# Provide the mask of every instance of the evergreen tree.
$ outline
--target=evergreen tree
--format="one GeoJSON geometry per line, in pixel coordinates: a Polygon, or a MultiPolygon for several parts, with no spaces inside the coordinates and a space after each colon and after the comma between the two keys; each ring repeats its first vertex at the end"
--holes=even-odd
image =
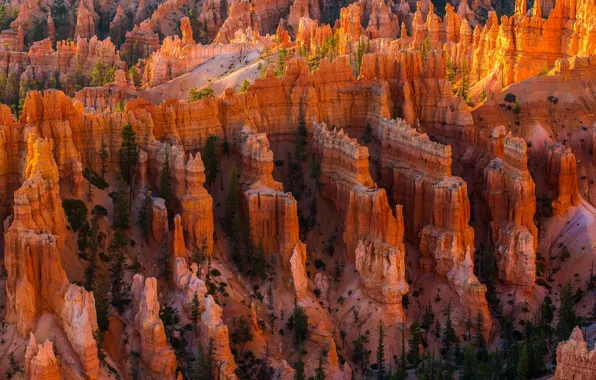
{"type": "Polygon", "coordinates": [[[195,293],[192,300],[191,311],[191,317],[190,319],[193,324],[193,326],[196,330],[196,325],[199,318],[200,312],[200,304],[197,292],[195,292],[195,293]]]}
{"type": "Polygon", "coordinates": [[[210,135],[207,139],[203,150],[201,154],[205,169],[206,181],[207,185],[210,186],[214,183],[219,173],[220,167],[220,163],[219,158],[217,154],[217,149],[218,137],[214,135],[210,135]]]}
{"type": "Polygon", "coordinates": [[[465,100],[467,100],[470,86],[470,82],[468,65],[465,59],[462,65],[462,71],[461,82],[458,94],[461,97],[465,100]]]}
{"type": "Polygon", "coordinates": [[[170,254],[169,233],[165,231],[163,235],[163,240],[158,258],[158,266],[163,269],[163,275],[167,282],[170,278],[171,273],[170,260],[170,254]]]}
{"type": "Polygon", "coordinates": [[[284,48],[282,48],[279,53],[277,62],[276,67],[274,73],[276,77],[280,78],[284,76],[285,70],[285,63],[287,56],[287,50],[284,48]]]}
{"type": "Polygon", "coordinates": [[[370,341],[370,331],[367,329],[364,335],[361,334],[359,330],[357,339],[353,341],[353,354],[352,358],[354,362],[358,362],[362,373],[368,365],[369,359],[372,352],[366,346],[370,341]]]}
{"type": "Polygon", "coordinates": [[[307,144],[308,131],[307,133],[305,114],[303,106],[302,100],[300,100],[299,105],[298,119],[296,135],[295,144],[295,157],[298,162],[302,162],[306,160],[305,148],[307,144]]]}
{"type": "Polygon", "coordinates": [[[256,379],[261,380],[269,379],[273,378],[274,373],[274,369],[270,365],[270,360],[269,345],[266,341],[265,349],[265,353],[263,358],[260,364],[258,369],[256,379]]]}
{"type": "Polygon", "coordinates": [[[110,254],[111,265],[109,269],[110,274],[110,278],[112,298],[112,304],[122,313],[129,301],[126,289],[124,276],[127,269],[126,260],[126,245],[127,247],[126,237],[121,229],[115,228],[108,250],[110,254]]]}
{"type": "Polygon", "coordinates": [[[422,46],[421,53],[422,61],[425,65],[428,57],[428,55],[431,49],[431,43],[430,38],[431,37],[427,36],[424,41],[422,46]]]}
{"type": "Polygon", "coordinates": [[[471,345],[467,345],[464,352],[464,361],[460,376],[460,380],[473,380],[476,378],[475,373],[475,369],[476,361],[474,351],[471,345]]]}
{"type": "Polygon", "coordinates": [[[385,350],[384,343],[385,331],[383,321],[379,319],[379,334],[377,350],[377,363],[378,379],[383,380],[385,377],[386,368],[385,370],[385,350]]]}
{"type": "Polygon", "coordinates": [[[561,291],[560,303],[557,315],[558,320],[555,331],[557,343],[568,339],[573,329],[577,323],[577,317],[574,308],[573,291],[571,281],[568,281],[563,287],[561,291]]]}
{"type": "Polygon", "coordinates": [[[233,162],[229,175],[229,180],[228,189],[225,202],[225,224],[226,228],[230,234],[232,239],[239,239],[239,228],[237,215],[238,209],[238,195],[239,191],[238,172],[236,165],[233,162]]]}
{"type": "Polygon", "coordinates": [[[318,361],[318,365],[316,369],[315,368],[315,373],[314,380],[325,380],[326,376],[325,377],[325,372],[323,366],[323,360],[324,354],[322,350],[319,354],[318,361]]]}
{"type": "Polygon", "coordinates": [[[308,337],[308,317],[305,309],[297,304],[295,304],[292,314],[289,319],[287,324],[289,329],[293,331],[293,340],[296,348],[301,347],[308,337]]]}
{"type": "Polygon", "coordinates": [[[413,324],[410,327],[410,333],[409,344],[408,361],[412,366],[417,367],[420,361],[420,351],[419,347],[422,342],[422,334],[418,320],[415,320],[413,324]]]}
{"type": "Polygon", "coordinates": [[[128,196],[128,191],[123,181],[118,181],[117,188],[113,195],[114,213],[114,226],[116,229],[125,230],[129,228],[129,219],[128,196]]]}
{"type": "Polygon", "coordinates": [[[136,166],[138,159],[138,149],[135,140],[136,140],[136,136],[131,124],[127,122],[124,126],[121,132],[122,142],[120,152],[120,163],[121,173],[125,181],[130,185],[132,180],[132,174],[133,170],[136,166]]]}
{"type": "Polygon", "coordinates": [[[305,365],[302,359],[302,353],[300,352],[298,359],[295,365],[295,372],[294,379],[297,380],[306,380],[305,369],[305,365]]]}
{"type": "Polygon", "coordinates": [[[167,210],[171,210],[173,206],[173,197],[172,180],[171,173],[169,165],[169,160],[168,147],[166,143],[165,156],[165,162],[160,174],[159,183],[159,196],[165,200],[167,210]]]}
{"type": "Polygon", "coordinates": [[[446,317],[446,321],[445,328],[442,338],[442,346],[441,353],[445,359],[453,363],[457,357],[455,350],[459,345],[459,341],[452,323],[451,316],[451,304],[449,301],[445,312],[446,317]]]}
{"type": "Polygon", "coordinates": [[[152,207],[152,199],[151,192],[147,186],[143,186],[143,196],[140,207],[138,213],[138,219],[137,223],[141,231],[141,235],[147,244],[149,242],[150,220],[150,215],[152,207]]]}
{"type": "Polygon", "coordinates": [[[253,334],[250,325],[248,321],[245,317],[241,316],[242,317],[235,317],[232,321],[231,331],[230,336],[232,343],[239,348],[239,352],[243,353],[244,346],[249,342],[253,340],[253,334]]]}
{"type": "Polygon", "coordinates": [[[106,282],[104,279],[98,281],[97,289],[94,292],[96,315],[98,327],[101,332],[107,331],[109,324],[108,316],[109,308],[108,290],[106,282]]]}
{"type": "Polygon", "coordinates": [[[446,70],[446,78],[453,84],[455,84],[456,80],[456,69],[451,60],[449,56],[447,57],[446,70]]]}
{"type": "Polygon", "coordinates": [[[423,315],[421,327],[425,330],[425,335],[427,339],[428,333],[428,332],[431,328],[434,320],[434,314],[429,300],[429,303],[425,306],[425,310],[423,315]]]}
{"type": "Polygon", "coordinates": [[[524,344],[520,351],[519,356],[517,368],[517,380],[526,380],[528,377],[528,370],[529,372],[528,363],[528,355],[527,346],[525,345],[524,344]]]}

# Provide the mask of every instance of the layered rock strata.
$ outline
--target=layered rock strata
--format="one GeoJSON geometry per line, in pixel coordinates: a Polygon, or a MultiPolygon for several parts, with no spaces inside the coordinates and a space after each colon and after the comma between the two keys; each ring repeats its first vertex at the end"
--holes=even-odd
{"type": "Polygon", "coordinates": [[[144,279],[142,275],[136,274],[133,279],[131,291],[134,297],[136,313],[135,318],[135,328],[139,335],[142,349],[141,352],[141,359],[146,366],[155,374],[161,376],[166,379],[173,379],[176,373],[176,358],[173,350],[168,345],[163,323],[159,316],[160,307],[157,297],[157,280],[154,278],[148,278],[144,279]]]}
{"type": "Polygon", "coordinates": [[[6,289],[7,293],[7,323],[16,323],[18,334],[24,337],[35,327],[37,319],[45,310],[53,313],[61,323],[73,350],[79,358],[85,376],[91,379],[97,378],[99,371],[99,363],[96,343],[92,333],[97,329],[94,296],[82,288],[69,283],[61,263],[59,250],[64,244],[66,237],[66,219],[59,194],[58,181],[59,177],[58,168],[53,153],[54,142],[48,138],[37,138],[35,130],[29,127],[29,155],[25,171],[25,180],[22,187],[14,193],[14,216],[5,223],[5,266],[7,273],[6,289]]]}
{"type": "Polygon", "coordinates": [[[575,326],[569,340],[558,343],[556,354],[557,364],[554,379],[559,380],[569,379],[584,380],[592,379],[596,373],[596,350],[589,351],[581,329],[575,326]]]}
{"type": "Polygon", "coordinates": [[[389,205],[385,190],[376,187],[370,175],[368,165],[368,148],[358,144],[356,140],[350,138],[341,130],[328,131],[326,124],[315,124],[313,134],[313,149],[321,166],[322,195],[334,202],[336,208],[344,217],[344,231],[343,238],[348,250],[348,258],[356,263],[365,290],[370,297],[380,302],[390,304],[401,304],[401,297],[408,292],[408,285],[405,280],[405,272],[403,236],[404,226],[400,205],[394,215],[389,205]]]}
{"type": "Polygon", "coordinates": [[[306,246],[299,240],[298,204],[291,193],[284,193],[282,184],[275,181],[272,176],[273,166],[273,153],[270,148],[269,141],[265,133],[255,133],[249,128],[243,128],[238,141],[243,168],[240,180],[254,244],[262,246],[265,254],[279,254],[282,268],[293,276],[293,285],[299,298],[304,295],[308,284],[305,268],[306,256],[306,246]]]}
{"type": "Polygon", "coordinates": [[[38,345],[34,335],[30,334],[30,339],[25,352],[25,363],[24,367],[25,371],[25,378],[32,380],[60,380],[61,378],[56,357],[53,350],[53,344],[48,339],[44,343],[38,345]]]}
{"type": "Polygon", "coordinates": [[[491,214],[491,232],[495,247],[499,279],[508,283],[531,288],[535,280],[535,254],[537,246],[537,229],[534,223],[534,215],[536,208],[535,185],[527,167],[526,142],[522,139],[508,135],[504,138],[503,155],[492,160],[484,171],[484,197],[491,214]]]}
{"type": "Polygon", "coordinates": [[[402,120],[381,120],[373,131],[381,143],[380,165],[382,184],[392,191],[394,202],[403,205],[406,238],[419,244],[422,257],[420,264],[422,269],[435,271],[439,276],[446,277],[451,287],[460,296],[460,302],[474,314],[482,314],[484,322],[484,332],[487,337],[492,325],[485,296],[486,287],[479,282],[473,272],[474,230],[468,225],[470,217],[470,204],[468,198],[467,184],[462,178],[451,175],[451,147],[430,141],[427,135],[419,133],[402,120]]]}
{"type": "Polygon", "coordinates": [[[580,200],[578,188],[577,160],[571,149],[561,144],[556,143],[549,147],[548,153],[547,170],[547,178],[552,205],[554,215],[561,215],[570,207],[578,205],[580,200]]]}

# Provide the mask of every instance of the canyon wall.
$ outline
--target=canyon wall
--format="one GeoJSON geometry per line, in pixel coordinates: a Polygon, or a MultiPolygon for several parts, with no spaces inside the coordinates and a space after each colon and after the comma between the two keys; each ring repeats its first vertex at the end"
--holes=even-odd
{"type": "MultiPolygon", "coordinates": [[[[535,280],[535,259],[538,240],[538,232],[534,222],[534,215],[536,208],[535,185],[527,167],[526,141],[508,135],[504,137],[502,156],[498,156],[490,162],[484,171],[484,198],[491,215],[491,234],[495,247],[499,279],[508,283],[531,288],[535,280]]],[[[500,146],[501,142],[494,145],[500,146]]]]}
{"type": "Polygon", "coordinates": [[[474,230],[468,225],[470,217],[470,204],[468,198],[467,184],[462,178],[451,175],[451,147],[430,141],[427,135],[421,134],[401,120],[382,120],[373,130],[376,137],[381,143],[380,167],[383,185],[392,191],[394,202],[403,205],[406,235],[408,239],[419,244],[422,255],[420,265],[423,270],[434,270],[439,276],[446,277],[451,287],[460,297],[460,301],[465,307],[469,307],[472,314],[482,314],[484,322],[483,331],[487,337],[491,326],[491,321],[485,296],[486,287],[479,282],[473,272],[474,230]]]}
{"type": "Polygon", "coordinates": [[[344,218],[344,229],[343,238],[347,248],[348,259],[355,262],[365,291],[370,297],[382,303],[401,305],[402,296],[410,289],[405,279],[405,248],[403,244],[404,225],[401,206],[397,206],[396,215],[392,212],[384,189],[376,187],[370,175],[368,165],[368,148],[357,143],[356,139],[351,139],[341,130],[328,131],[326,124],[314,124],[313,135],[313,150],[321,167],[321,175],[319,179],[322,184],[321,195],[333,202],[337,210],[344,218]]]}

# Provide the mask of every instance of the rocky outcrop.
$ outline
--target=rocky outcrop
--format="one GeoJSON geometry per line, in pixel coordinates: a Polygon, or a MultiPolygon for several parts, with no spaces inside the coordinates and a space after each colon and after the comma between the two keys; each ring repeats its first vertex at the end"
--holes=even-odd
{"type": "Polygon", "coordinates": [[[75,38],[93,38],[96,34],[96,29],[99,22],[99,15],[95,11],[93,1],[89,0],[80,0],[78,9],[77,13],[75,33],[75,38]]]}
{"type": "Polygon", "coordinates": [[[96,379],[99,375],[99,369],[98,348],[95,340],[94,335],[98,329],[96,312],[95,307],[95,299],[92,293],[88,292],[83,288],[73,284],[69,284],[64,297],[63,308],[61,312],[61,317],[64,329],[73,349],[80,359],[84,372],[89,379],[96,379]]]}
{"type": "Polygon", "coordinates": [[[254,244],[262,246],[263,252],[267,255],[274,253],[280,255],[280,263],[285,272],[292,275],[293,281],[287,281],[293,284],[299,299],[304,295],[307,289],[308,281],[305,268],[306,256],[306,247],[299,239],[298,205],[291,193],[284,193],[282,184],[275,181],[272,176],[273,166],[273,153],[270,148],[269,141],[265,133],[255,133],[249,128],[243,128],[240,134],[238,144],[243,166],[240,182],[244,197],[246,211],[248,216],[254,244]]]}
{"type": "Polygon", "coordinates": [[[344,231],[343,238],[348,250],[348,258],[356,263],[365,291],[374,299],[380,302],[390,304],[401,304],[401,298],[409,290],[405,279],[405,273],[403,236],[404,226],[401,212],[402,208],[398,205],[395,217],[389,205],[385,190],[377,188],[370,175],[368,164],[368,148],[357,143],[356,139],[351,139],[341,130],[329,131],[325,124],[315,124],[313,134],[313,149],[321,166],[322,195],[326,198],[334,201],[335,207],[344,217],[344,231]]]}
{"type": "Polygon", "coordinates": [[[148,278],[144,279],[141,275],[136,274],[133,279],[132,289],[131,289],[135,302],[135,307],[137,311],[135,317],[135,329],[140,336],[141,350],[141,360],[153,373],[166,379],[173,379],[176,373],[176,359],[173,349],[167,345],[167,341],[163,323],[159,316],[159,311],[160,307],[157,297],[157,280],[154,278],[148,278]]]}
{"type": "Polygon", "coordinates": [[[206,39],[205,43],[214,41],[227,15],[222,13],[222,9],[226,10],[222,5],[222,0],[207,0],[203,5],[200,13],[198,18],[201,23],[204,27],[206,31],[206,39]]]}
{"type": "MultiPolygon", "coordinates": [[[[391,246],[364,239],[359,241],[358,247],[356,248],[355,255],[356,268],[360,275],[361,282],[367,294],[372,298],[379,302],[386,304],[401,304],[402,296],[408,292],[409,287],[405,279],[405,248],[403,245],[399,246],[391,246]]],[[[401,212],[400,208],[397,212],[401,212]]]]}
{"type": "Polygon", "coordinates": [[[82,288],[69,283],[62,265],[59,251],[64,245],[66,237],[66,219],[59,194],[58,181],[59,177],[58,169],[53,152],[54,142],[48,138],[38,138],[36,130],[32,127],[27,127],[25,133],[27,137],[29,154],[24,172],[25,180],[21,188],[14,193],[14,215],[5,235],[5,266],[7,273],[6,289],[7,299],[7,312],[6,319],[8,323],[16,323],[19,335],[26,336],[35,326],[37,318],[45,311],[53,313],[60,321],[73,350],[79,358],[85,375],[91,379],[97,378],[99,371],[99,361],[97,355],[97,346],[92,334],[97,328],[94,296],[82,288]]]}
{"type": "Polygon", "coordinates": [[[129,61],[135,63],[140,59],[144,59],[160,49],[159,35],[152,30],[139,27],[138,25],[135,25],[132,31],[127,31],[125,36],[124,43],[121,45],[119,50],[121,55],[128,57],[129,61]]]}
{"type": "Polygon", "coordinates": [[[578,205],[580,200],[578,190],[577,160],[571,149],[561,144],[556,143],[549,147],[548,153],[547,170],[547,178],[550,196],[553,200],[552,207],[554,215],[560,215],[565,213],[569,207],[578,205]]]}
{"type": "Polygon", "coordinates": [[[47,340],[42,344],[38,345],[34,335],[30,334],[30,339],[25,352],[25,362],[24,366],[26,379],[35,380],[60,380],[61,378],[56,357],[53,350],[53,345],[51,341],[47,340]]]}
{"type": "Polygon", "coordinates": [[[182,40],[177,36],[171,37],[167,36],[164,40],[159,50],[155,52],[146,60],[143,76],[143,83],[152,87],[166,82],[174,78],[186,73],[215,56],[222,54],[239,53],[242,49],[247,49],[250,45],[240,43],[238,44],[213,44],[209,45],[195,44],[191,42],[186,42],[182,40]]]}
{"type": "Polygon", "coordinates": [[[256,29],[260,35],[275,34],[276,29],[281,19],[286,17],[291,3],[289,0],[255,0],[251,1],[245,0],[233,0],[229,8],[229,16],[225,20],[218,33],[215,42],[223,44],[231,43],[235,38],[237,31],[241,31],[256,29]]]}
{"type": "Polygon", "coordinates": [[[182,221],[182,226],[187,235],[186,241],[190,247],[191,251],[204,248],[207,254],[213,253],[213,233],[214,229],[213,214],[213,200],[203,185],[205,181],[204,166],[199,152],[194,155],[190,155],[186,163],[186,193],[181,197],[182,221]]]}
{"type": "Polygon", "coordinates": [[[169,229],[168,210],[167,212],[166,204],[164,199],[155,197],[156,198],[152,198],[151,217],[151,229],[153,238],[159,243],[162,243],[166,239],[168,239],[169,229]]]}
{"type": "Polygon", "coordinates": [[[491,324],[487,301],[485,297],[486,287],[480,283],[473,273],[474,231],[468,224],[470,217],[470,204],[468,199],[467,184],[462,178],[451,175],[451,147],[430,141],[427,135],[419,133],[402,120],[381,120],[372,131],[381,142],[380,168],[382,184],[392,191],[394,202],[402,204],[405,223],[405,233],[408,239],[419,244],[422,257],[420,264],[423,270],[434,270],[439,276],[446,277],[451,287],[460,297],[460,303],[469,309],[472,314],[482,314],[484,322],[484,332],[487,337],[491,324]]]}
{"type": "Polygon", "coordinates": [[[536,208],[535,185],[527,167],[526,142],[522,139],[509,136],[504,137],[503,156],[493,159],[484,171],[484,197],[491,214],[491,225],[492,239],[495,244],[499,279],[508,283],[531,288],[535,280],[535,254],[537,246],[537,230],[533,219],[536,208]]]}
{"type": "Polygon", "coordinates": [[[201,315],[201,323],[203,326],[201,337],[203,347],[209,347],[210,341],[213,346],[213,351],[214,363],[217,368],[216,373],[219,373],[219,378],[223,380],[237,380],[235,372],[236,366],[230,347],[228,329],[221,319],[222,313],[222,308],[216,303],[210,294],[205,298],[204,305],[204,310],[201,315]]]}
{"type": "Polygon", "coordinates": [[[80,186],[82,183],[82,171],[80,155],[73,141],[73,126],[70,121],[76,122],[77,111],[73,108],[70,100],[62,93],[58,91],[47,91],[43,93],[34,91],[28,93],[25,101],[25,105],[21,117],[21,122],[31,126],[35,126],[40,136],[44,137],[51,138],[55,144],[55,156],[59,171],[60,178],[70,178],[73,186],[73,194],[80,194],[82,190],[80,186]]]}
{"type": "Polygon", "coordinates": [[[479,73],[481,78],[496,70],[501,73],[502,83],[506,86],[538,74],[546,67],[551,68],[557,60],[575,55],[587,56],[596,52],[596,30],[592,21],[596,11],[596,5],[578,0],[562,0],[557,2],[547,18],[543,18],[543,13],[539,7],[542,2],[536,2],[533,10],[526,12],[524,8],[525,0],[517,0],[515,14],[510,17],[503,17],[499,26],[495,12],[489,12],[489,19],[483,28],[477,27],[474,33],[474,50],[471,73],[479,73]]]}
{"type": "Polygon", "coordinates": [[[569,339],[558,344],[556,354],[557,364],[554,379],[559,380],[569,379],[586,380],[592,379],[596,371],[596,350],[589,351],[588,346],[579,327],[575,327],[569,339]]]}

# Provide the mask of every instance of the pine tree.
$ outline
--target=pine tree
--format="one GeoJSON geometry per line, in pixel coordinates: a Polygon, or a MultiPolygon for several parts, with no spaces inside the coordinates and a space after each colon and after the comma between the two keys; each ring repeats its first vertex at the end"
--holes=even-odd
{"type": "Polygon", "coordinates": [[[457,356],[455,352],[456,345],[459,345],[459,339],[458,339],[454,328],[452,324],[451,315],[451,304],[449,301],[445,312],[446,318],[445,330],[443,334],[442,341],[442,346],[441,352],[444,358],[449,361],[453,362],[457,356]]]}
{"type": "Polygon", "coordinates": [[[129,301],[126,289],[124,276],[127,269],[126,260],[126,245],[127,247],[126,237],[121,229],[115,228],[108,250],[110,254],[111,265],[109,269],[110,274],[110,278],[112,298],[112,303],[121,313],[129,301]]]}
{"type": "Polygon", "coordinates": [[[120,152],[120,163],[121,173],[125,181],[130,185],[132,180],[132,172],[136,165],[138,160],[138,149],[135,141],[136,135],[131,124],[127,122],[124,126],[121,132],[122,142],[120,152]]]}
{"type": "Polygon", "coordinates": [[[161,171],[159,181],[159,196],[165,200],[167,210],[171,210],[173,206],[172,202],[173,200],[172,179],[169,164],[169,160],[168,147],[166,143],[165,152],[165,160],[164,165],[161,171]]]}
{"type": "Polygon", "coordinates": [[[517,368],[517,380],[524,380],[528,378],[528,373],[529,369],[528,364],[528,355],[527,346],[525,345],[524,344],[520,351],[519,356],[517,368]]]}
{"type": "Polygon", "coordinates": [[[307,144],[307,140],[308,134],[306,126],[305,114],[302,100],[300,100],[299,105],[298,119],[296,135],[295,142],[295,157],[298,162],[301,162],[306,160],[305,148],[307,144]]]}
{"type": "Polygon", "coordinates": [[[163,235],[163,240],[158,258],[158,264],[163,270],[163,275],[167,282],[170,278],[171,271],[170,262],[170,254],[169,233],[165,231],[163,235]]]}
{"type": "Polygon", "coordinates": [[[475,380],[475,369],[476,361],[474,351],[471,345],[467,345],[464,352],[464,362],[461,371],[460,380],[475,380]]]}
{"type": "Polygon", "coordinates": [[[385,379],[385,350],[384,343],[385,331],[383,321],[379,319],[379,326],[378,328],[379,334],[377,350],[377,363],[378,379],[381,380],[385,379]]]}
{"type": "Polygon", "coordinates": [[[419,347],[422,342],[422,334],[418,320],[415,320],[413,324],[410,327],[410,333],[409,344],[408,361],[412,366],[417,367],[420,361],[420,351],[419,347]]]}
{"type": "Polygon", "coordinates": [[[467,100],[470,86],[470,82],[468,65],[465,59],[462,65],[462,71],[461,82],[458,95],[464,99],[465,100],[467,100]]]}
{"type": "Polygon", "coordinates": [[[205,169],[206,181],[207,185],[210,186],[214,183],[219,173],[220,167],[220,163],[219,158],[217,154],[217,149],[218,137],[214,135],[210,135],[207,139],[203,150],[201,154],[205,169]]]}
{"type": "Polygon", "coordinates": [[[97,288],[94,292],[96,315],[98,327],[101,332],[107,331],[109,324],[108,316],[109,308],[108,290],[106,281],[103,279],[98,282],[97,288]]]}
{"type": "Polygon", "coordinates": [[[368,329],[363,336],[359,330],[357,339],[353,343],[353,354],[352,358],[354,362],[358,362],[362,372],[367,367],[371,352],[366,346],[370,341],[370,332],[368,329]]]}
{"type": "Polygon", "coordinates": [[[297,380],[306,380],[305,369],[305,365],[302,359],[302,353],[300,352],[298,359],[295,365],[295,372],[294,379],[297,380]]]}
{"type": "Polygon", "coordinates": [[[124,182],[119,181],[117,185],[117,189],[113,195],[114,211],[114,226],[116,229],[125,230],[129,228],[129,220],[128,195],[128,191],[124,182]]]}
{"type": "Polygon", "coordinates": [[[573,329],[577,323],[577,317],[574,309],[573,292],[571,281],[568,281],[563,287],[561,291],[560,304],[557,315],[558,320],[555,331],[557,343],[568,339],[573,329]]]}
{"type": "Polygon", "coordinates": [[[289,327],[293,332],[293,339],[295,347],[297,348],[301,347],[303,343],[307,340],[308,336],[308,316],[305,309],[297,304],[295,304],[292,314],[288,322],[289,327]]]}
{"type": "Polygon", "coordinates": [[[318,365],[316,369],[315,368],[315,373],[314,380],[325,380],[326,376],[325,377],[325,372],[323,366],[323,360],[324,354],[322,350],[319,354],[318,361],[318,365]]]}
{"type": "Polygon", "coordinates": [[[196,325],[199,317],[200,311],[200,305],[198,295],[196,291],[195,293],[192,300],[191,311],[191,318],[190,318],[193,324],[193,326],[196,330],[196,325]]]}
{"type": "Polygon", "coordinates": [[[270,343],[266,342],[265,349],[265,353],[257,372],[257,379],[262,380],[269,379],[273,378],[274,372],[273,368],[270,367],[270,359],[269,344],[270,343]]]}
{"type": "Polygon", "coordinates": [[[425,330],[425,334],[426,338],[428,337],[428,333],[432,326],[434,319],[434,314],[429,300],[429,303],[425,306],[425,310],[423,315],[421,327],[425,330]]]}
{"type": "Polygon", "coordinates": [[[143,186],[143,196],[140,207],[138,213],[138,218],[137,223],[140,228],[142,236],[146,243],[150,242],[149,241],[150,221],[150,214],[152,206],[152,199],[151,192],[147,186],[143,186]]]}
{"type": "Polygon", "coordinates": [[[427,36],[424,41],[422,46],[421,53],[422,60],[423,64],[426,64],[429,52],[430,52],[431,48],[431,43],[430,38],[431,37],[427,36]]]}
{"type": "Polygon", "coordinates": [[[446,78],[453,84],[455,84],[456,80],[456,70],[449,56],[447,57],[446,70],[446,78]]]}
{"type": "Polygon", "coordinates": [[[231,240],[239,240],[239,223],[237,215],[238,211],[238,195],[239,191],[238,170],[235,164],[233,162],[229,175],[229,180],[228,189],[225,202],[225,225],[230,235],[231,240]]]}
{"type": "Polygon", "coordinates": [[[475,333],[474,339],[474,343],[477,349],[481,350],[485,350],[486,349],[486,345],[484,339],[483,333],[484,319],[481,313],[479,311],[477,314],[476,321],[474,325],[475,333]]]}
{"type": "Polygon", "coordinates": [[[284,76],[285,70],[285,63],[287,55],[287,50],[284,48],[282,48],[279,53],[277,62],[276,67],[274,73],[276,77],[280,78],[284,76]]]}

